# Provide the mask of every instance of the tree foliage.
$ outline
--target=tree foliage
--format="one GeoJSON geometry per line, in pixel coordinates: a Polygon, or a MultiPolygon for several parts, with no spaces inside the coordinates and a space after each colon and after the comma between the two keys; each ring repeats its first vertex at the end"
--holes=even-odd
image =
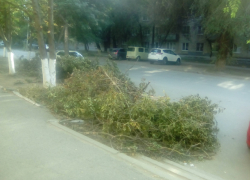
{"type": "Polygon", "coordinates": [[[203,0],[195,0],[192,8],[196,11],[196,15],[200,17],[205,31],[205,34],[210,40],[218,43],[219,47],[217,62],[217,66],[222,67],[225,65],[227,57],[232,54],[234,39],[241,37],[245,38],[245,42],[249,37],[250,28],[249,19],[250,12],[249,9],[249,4],[247,0],[209,0],[211,1],[203,0]]]}

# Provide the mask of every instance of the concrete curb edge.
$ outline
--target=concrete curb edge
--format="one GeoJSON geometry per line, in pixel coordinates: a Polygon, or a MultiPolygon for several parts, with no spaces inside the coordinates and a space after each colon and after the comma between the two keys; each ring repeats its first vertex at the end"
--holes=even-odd
{"type": "Polygon", "coordinates": [[[23,96],[18,92],[16,91],[12,91],[15,95],[31,103],[32,104],[37,106],[40,107],[40,105],[29,99],[23,96]]]}
{"type": "Polygon", "coordinates": [[[152,174],[157,175],[153,177],[158,177],[170,180],[178,180],[183,179],[194,180],[198,179],[211,180],[224,180],[211,174],[197,170],[193,170],[186,167],[182,166],[179,164],[169,160],[163,161],[167,164],[164,164],[160,162],[144,156],[139,154],[138,158],[134,158],[127,155],[118,151],[99,142],[88,137],[60,124],[59,125],[59,120],[53,119],[55,120],[49,120],[48,123],[74,136],[79,139],[89,143],[108,152],[108,153],[112,154],[129,163],[139,167],[143,169],[152,174]],[[170,168],[166,166],[171,166],[171,168],[170,168]]]}

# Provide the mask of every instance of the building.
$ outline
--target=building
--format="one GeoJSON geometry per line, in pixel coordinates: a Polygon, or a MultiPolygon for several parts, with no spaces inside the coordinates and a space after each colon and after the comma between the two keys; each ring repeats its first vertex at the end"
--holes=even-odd
{"type": "MultiPolygon", "coordinates": [[[[143,34],[144,34],[144,46],[150,48],[164,48],[172,50],[178,54],[182,55],[201,56],[211,56],[211,55],[215,56],[217,53],[218,47],[216,43],[211,41],[207,39],[205,35],[199,19],[189,19],[184,23],[180,32],[176,33],[172,32],[168,34],[166,38],[164,43],[160,42],[163,37],[164,31],[160,31],[160,27],[155,26],[155,28],[149,28],[148,25],[143,27],[147,28],[146,29],[143,34]],[[152,38],[154,35],[154,44],[152,38]]],[[[242,37],[234,38],[233,50],[232,57],[237,58],[250,59],[250,44],[246,44],[246,40],[242,37]]],[[[142,17],[142,22],[146,22],[149,20],[142,17]]]]}

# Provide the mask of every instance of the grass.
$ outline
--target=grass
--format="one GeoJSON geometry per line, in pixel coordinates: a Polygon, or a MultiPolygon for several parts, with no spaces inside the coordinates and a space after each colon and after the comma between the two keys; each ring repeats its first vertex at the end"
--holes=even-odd
{"type": "MultiPolygon", "coordinates": [[[[215,64],[216,59],[217,58],[213,57],[211,59],[207,57],[201,57],[189,56],[191,57],[184,56],[183,58],[182,56],[182,61],[185,62],[199,63],[204,64],[215,64]]],[[[250,68],[250,62],[242,60],[237,60],[232,58],[228,58],[227,62],[227,66],[241,67],[244,68],[250,68]]]]}
{"type": "Polygon", "coordinates": [[[193,57],[182,57],[182,61],[187,62],[201,63],[204,64],[215,64],[215,60],[212,60],[205,57],[197,57],[191,56],[193,57]]]}

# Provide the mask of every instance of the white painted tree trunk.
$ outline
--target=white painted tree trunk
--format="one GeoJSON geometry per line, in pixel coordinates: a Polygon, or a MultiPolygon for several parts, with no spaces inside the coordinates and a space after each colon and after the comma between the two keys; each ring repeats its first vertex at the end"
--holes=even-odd
{"type": "Polygon", "coordinates": [[[3,51],[3,57],[6,57],[6,48],[4,46],[3,51]]]}
{"type": "Polygon", "coordinates": [[[50,79],[49,64],[47,57],[46,59],[42,59],[41,62],[42,60],[42,66],[43,82],[43,87],[46,88],[50,87],[51,79],[50,79]]]}
{"type": "Polygon", "coordinates": [[[50,80],[51,84],[51,87],[55,87],[56,85],[56,59],[50,59],[49,62],[49,69],[51,81],[50,80]]]}
{"type": "Polygon", "coordinates": [[[15,74],[15,69],[14,58],[14,54],[12,52],[8,52],[8,56],[9,70],[9,74],[15,74]]]}

